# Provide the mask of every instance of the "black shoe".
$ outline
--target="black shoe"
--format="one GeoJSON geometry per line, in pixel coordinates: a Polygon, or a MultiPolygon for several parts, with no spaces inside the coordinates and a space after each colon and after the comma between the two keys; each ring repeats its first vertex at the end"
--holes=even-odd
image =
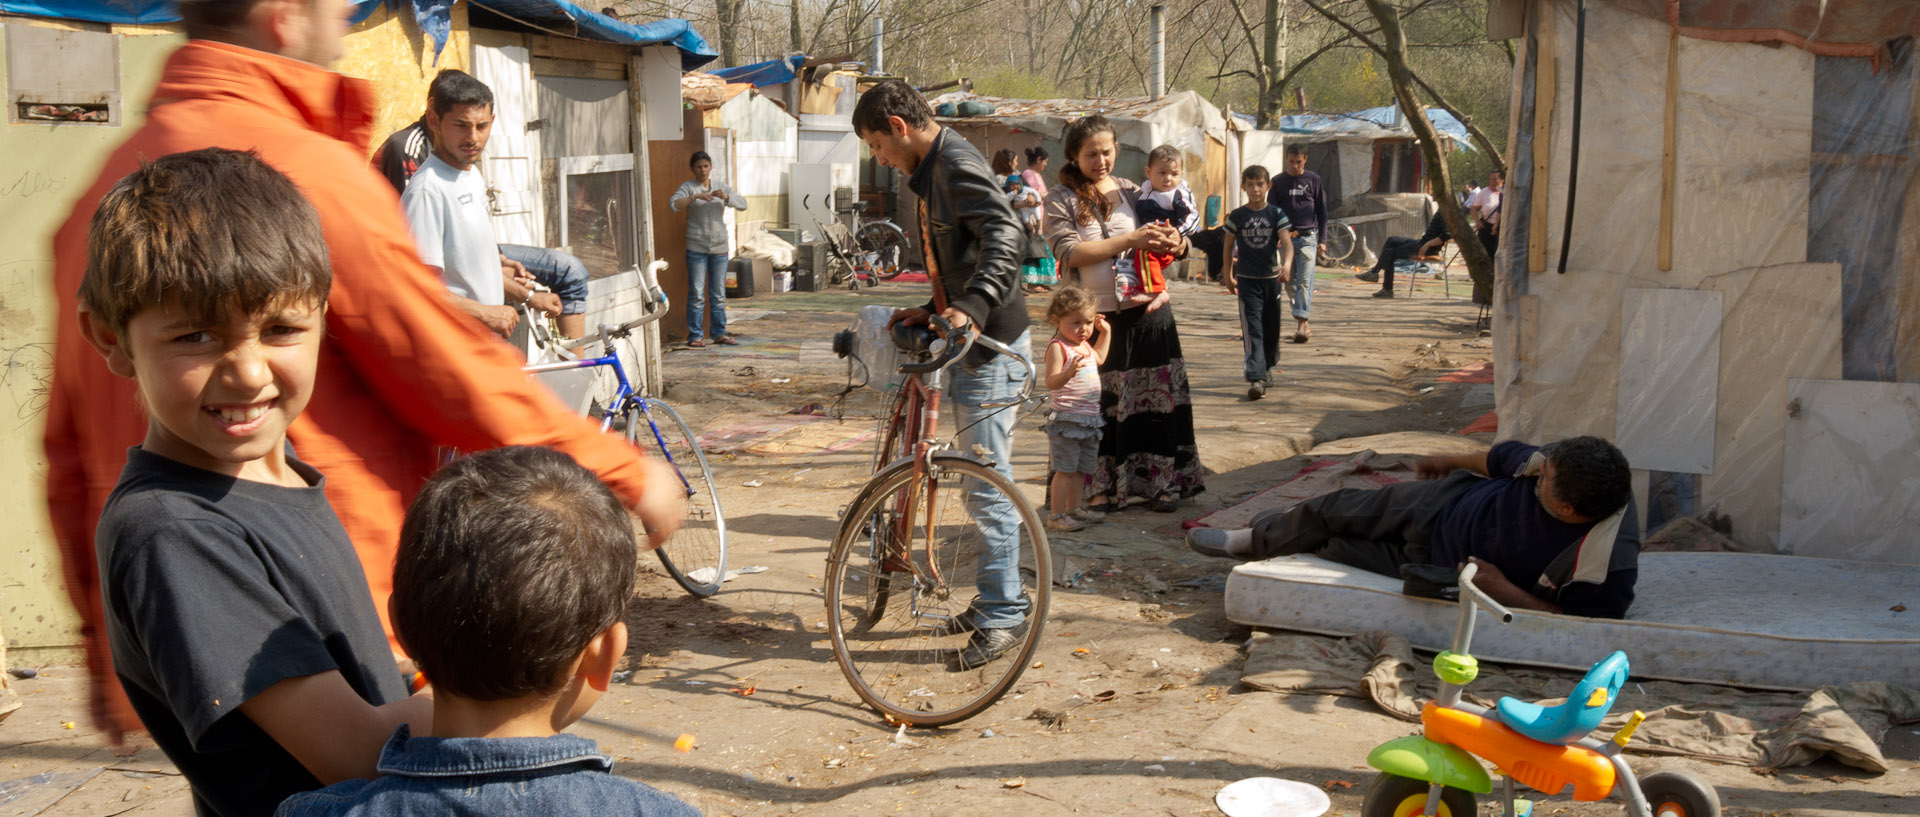
{"type": "Polygon", "coordinates": [[[962,671],[978,668],[1015,649],[1026,639],[1030,620],[1023,619],[1019,624],[1009,627],[976,629],[965,648],[956,655],[956,667],[962,671]]]}
{"type": "Polygon", "coordinates": [[[1249,400],[1259,400],[1263,398],[1267,390],[1267,385],[1265,381],[1253,381],[1249,383],[1247,394],[1249,400]]]}
{"type": "Polygon", "coordinates": [[[1370,271],[1356,276],[1357,280],[1371,283],[1380,281],[1380,273],[1376,271],[1370,271]]]}
{"type": "Polygon", "coordinates": [[[1390,299],[1395,297],[1393,290],[1389,288],[1383,288],[1375,292],[1372,296],[1374,298],[1390,299]]]}

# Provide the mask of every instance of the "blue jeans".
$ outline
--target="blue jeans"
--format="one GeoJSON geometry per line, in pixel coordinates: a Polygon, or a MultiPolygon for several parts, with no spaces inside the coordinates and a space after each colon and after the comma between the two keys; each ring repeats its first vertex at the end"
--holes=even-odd
{"type": "Polygon", "coordinates": [[[702,324],[703,312],[710,312],[710,336],[717,338],[726,334],[725,296],[725,275],[728,259],[726,253],[704,253],[688,251],[686,257],[688,276],[688,301],[686,309],[690,341],[703,338],[702,324]]]}
{"type": "Polygon", "coordinates": [[[587,308],[589,272],[585,265],[575,256],[558,250],[522,245],[501,244],[497,247],[502,255],[523,265],[536,280],[558,296],[562,303],[562,314],[584,314],[587,308]]]}
{"type": "Polygon", "coordinates": [[[1292,306],[1291,315],[1298,320],[1305,320],[1309,318],[1311,302],[1311,291],[1317,258],[1317,231],[1305,231],[1293,239],[1294,249],[1291,280],[1285,287],[1292,306]]]}
{"type": "MultiPolygon", "coordinates": [[[[1007,496],[974,479],[966,487],[966,509],[979,527],[984,543],[977,582],[976,624],[983,628],[1013,627],[1025,619],[1028,601],[1024,596],[1018,567],[1021,519],[1007,496]]],[[[1018,395],[1026,372],[1019,362],[999,354],[975,368],[962,363],[950,369],[947,392],[953,403],[956,427],[962,430],[956,439],[959,452],[973,452],[976,444],[991,452],[995,469],[1011,481],[1011,438],[1018,407],[982,408],[980,404],[1011,400],[1018,395]]],[[[1026,332],[1007,345],[1031,361],[1030,333],[1026,332]]]]}

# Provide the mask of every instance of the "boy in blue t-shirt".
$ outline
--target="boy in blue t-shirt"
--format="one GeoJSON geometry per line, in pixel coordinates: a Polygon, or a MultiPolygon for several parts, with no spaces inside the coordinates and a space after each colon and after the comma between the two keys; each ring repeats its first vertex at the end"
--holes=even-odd
{"type": "Polygon", "coordinates": [[[1229,293],[1238,295],[1245,355],[1244,374],[1249,383],[1248,398],[1255,401],[1264,397],[1270,382],[1270,371],[1278,364],[1281,287],[1291,279],[1293,249],[1287,216],[1277,207],[1268,203],[1269,173],[1262,165],[1249,165],[1242,173],[1242,189],[1249,203],[1231,212],[1222,226],[1231,239],[1229,263],[1225,265],[1224,283],[1229,293]]]}
{"type": "Polygon", "coordinates": [[[200,815],[266,815],[290,794],[373,773],[381,742],[401,724],[430,725],[431,703],[408,695],[379,623],[361,564],[326,498],[324,478],[289,452],[285,433],[311,397],[332,274],[318,216],[291,181],[250,153],[212,148],[158,158],[124,178],[104,196],[90,224],[88,266],[80,288],[79,330],[115,374],[135,379],[149,425],[102,511],[96,533],[108,642],[116,674],[152,738],[184,774],[200,815]]]}
{"type": "Polygon", "coordinates": [[[428,482],[407,513],[396,558],[391,611],[396,634],[433,687],[434,732],[395,729],[379,759],[379,779],[352,781],[291,798],[276,813],[282,817],[380,817],[423,814],[630,815],[637,817],[698,817],[696,810],[669,794],[609,773],[612,763],[590,739],[558,733],[584,716],[608,685],[627,645],[626,609],[634,588],[636,567],[632,522],[609,488],[565,454],[545,448],[518,446],[487,451],[448,464],[428,482]]]}

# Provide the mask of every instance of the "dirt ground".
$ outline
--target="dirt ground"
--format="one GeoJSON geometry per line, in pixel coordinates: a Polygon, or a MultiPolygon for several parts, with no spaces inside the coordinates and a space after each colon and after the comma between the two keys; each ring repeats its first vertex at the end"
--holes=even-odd
{"type": "MultiPolygon", "coordinates": [[[[1226,782],[1271,775],[1327,787],[1337,815],[1358,814],[1370,747],[1415,730],[1353,698],[1251,692],[1238,684],[1248,631],[1221,614],[1226,562],[1193,555],[1181,542],[1179,522],[1243,499],[1291,474],[1305,452],[1406,454],[1469,449],[1491,437],[1452,434],[1492,408],[1491,386],[1437,381],[1436,377],[1492,356],[1459,283],[1445,301],[1436,282],[1414,299],[1372,300],[1373,287],[1324,271],[1316,289],[1312,343],[1284,346],[1274,389],[1262,402],[1245,398],[1232,299],[1216,286],[1181,285],[1175,299],[1209,489],[1171,515],[1133,508],[1086,532],[1053,536],[1053,548],[1084,575],[1072,589],[1057,589],[1039,656],[1006,699],[973,720],[949,728],[894,730],[858,702],[829,656],[819,584],[838,510],[866,475],[868,447],[823,452],[820,445],[754,446],[714,457],[730,532],[730,567],[765,567],[732,580],[713,600],[690,600],[646,557],[626,676],[576,729],[617,759],[616,772],[680,795],[708,815],[1218,814],[1212,797],[1226,782]],[[1056,729],[1026,718],[1038,708],[1071,711],[1056,729]],[[670,744],[682,732],[698,736],[692,752],[677,753],[670,744]]],[[[810,403],[832,404],[847,380],[846,365],[832,356],[828,340],[862,303],[910,304],[924,299],[925,285],[900,283],[865,292],[767,294],[730,304],[743,345],[669,352],[667,398],[698,427],[763,421],[810,403]]],[[[156,750],[116,755],[86,724],[83,679],[77,667],[45,667],[37,679],[14,682],[26,705],[0,726],[0,781],[63,774],[35,788],[0,789],[0,815],[190,814],[184,783],[156,750]]],[[[1689,768],[1718,785],[1728,815],[1867,815],[1920,813],[1920,730],[1894,726],[1883,749],[1895,770],[1879,777],[1828,764],[1765,775],[1740,767],[1667,759],[1638,759],[1641,769],[1689,768]]],[[[1041,498],[1046,440],[1031,417],[1016,436],[1015,475],[1036,505],[1041,498]]],[[[874,395],[862,388],[840,402],[846,425],[819,424],[800,433],[806,440],[844,439],[873,425],[874,395]]],[[[1618,814],[1618,806],[1551,800],[1542,815],[1618,814]]],[[[1036,325],[1035,348],[1049,335],[1036,325]]],[[[1486,797],[1480,813],[1499,813],[1486,797]]]]}

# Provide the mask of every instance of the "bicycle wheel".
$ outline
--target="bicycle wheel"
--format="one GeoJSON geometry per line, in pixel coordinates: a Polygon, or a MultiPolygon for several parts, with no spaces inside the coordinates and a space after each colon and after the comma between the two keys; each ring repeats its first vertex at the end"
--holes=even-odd
{"type": "Polygon", "coordinates": [[[1038,647],[1048,611],[1051,562],[1042,520],[1005,477],[970,457],[946,452],[932,456],[932,479],[915,477],[912,461],[898,463],[876,474],[857,498],[829,553],[825,585],[830,640],[837,663],[861,699],[893,720],[926,727],[956,723],[986,710],[1017,681],[1038,647]],[[958,656],[968,644],[987,541],[967,508],[969,492],[982,500],[1003,499],[1012,505],[1014,520],[1010,534],[1017,553],[1001,574],[1009,584],[1016,581],[1026,604],[1024,636],[1005,653],[976,667],[962,667],[958,656]]]}
{"type": "Polygon", "coordinates": [[[680,530],[654,551],[669,575],[688,592],[697,597],[708,597],[718,592],[725,577],[727,551],[725,523],[711,469],[690,428],[668,404],[655,398],[646,398],[628,410],[626,433],[629,441],[641,448],[656,446],[683,482],[688,510],[680,530]],[[656,422],[654,411],[662,415],[656,422]]]}
{"type": "Polygon", "coordinates": [[[1353,228],[1343,223],[1335,222],[1327,225],[1324,234],[1326,251],[1319,259],[1329,265],[1343,261],[1353,254],[1358,245],[1356,234],[1353,228]]]}
{"type": "Polygon", "coordinates": [[[874,274],[881,279],[891,280],[903,272],[908,242],[903,232],[890,222],[871,222],[862,226],[857,237],[857,243],[861,252],[871,254],[874,274]]]}

